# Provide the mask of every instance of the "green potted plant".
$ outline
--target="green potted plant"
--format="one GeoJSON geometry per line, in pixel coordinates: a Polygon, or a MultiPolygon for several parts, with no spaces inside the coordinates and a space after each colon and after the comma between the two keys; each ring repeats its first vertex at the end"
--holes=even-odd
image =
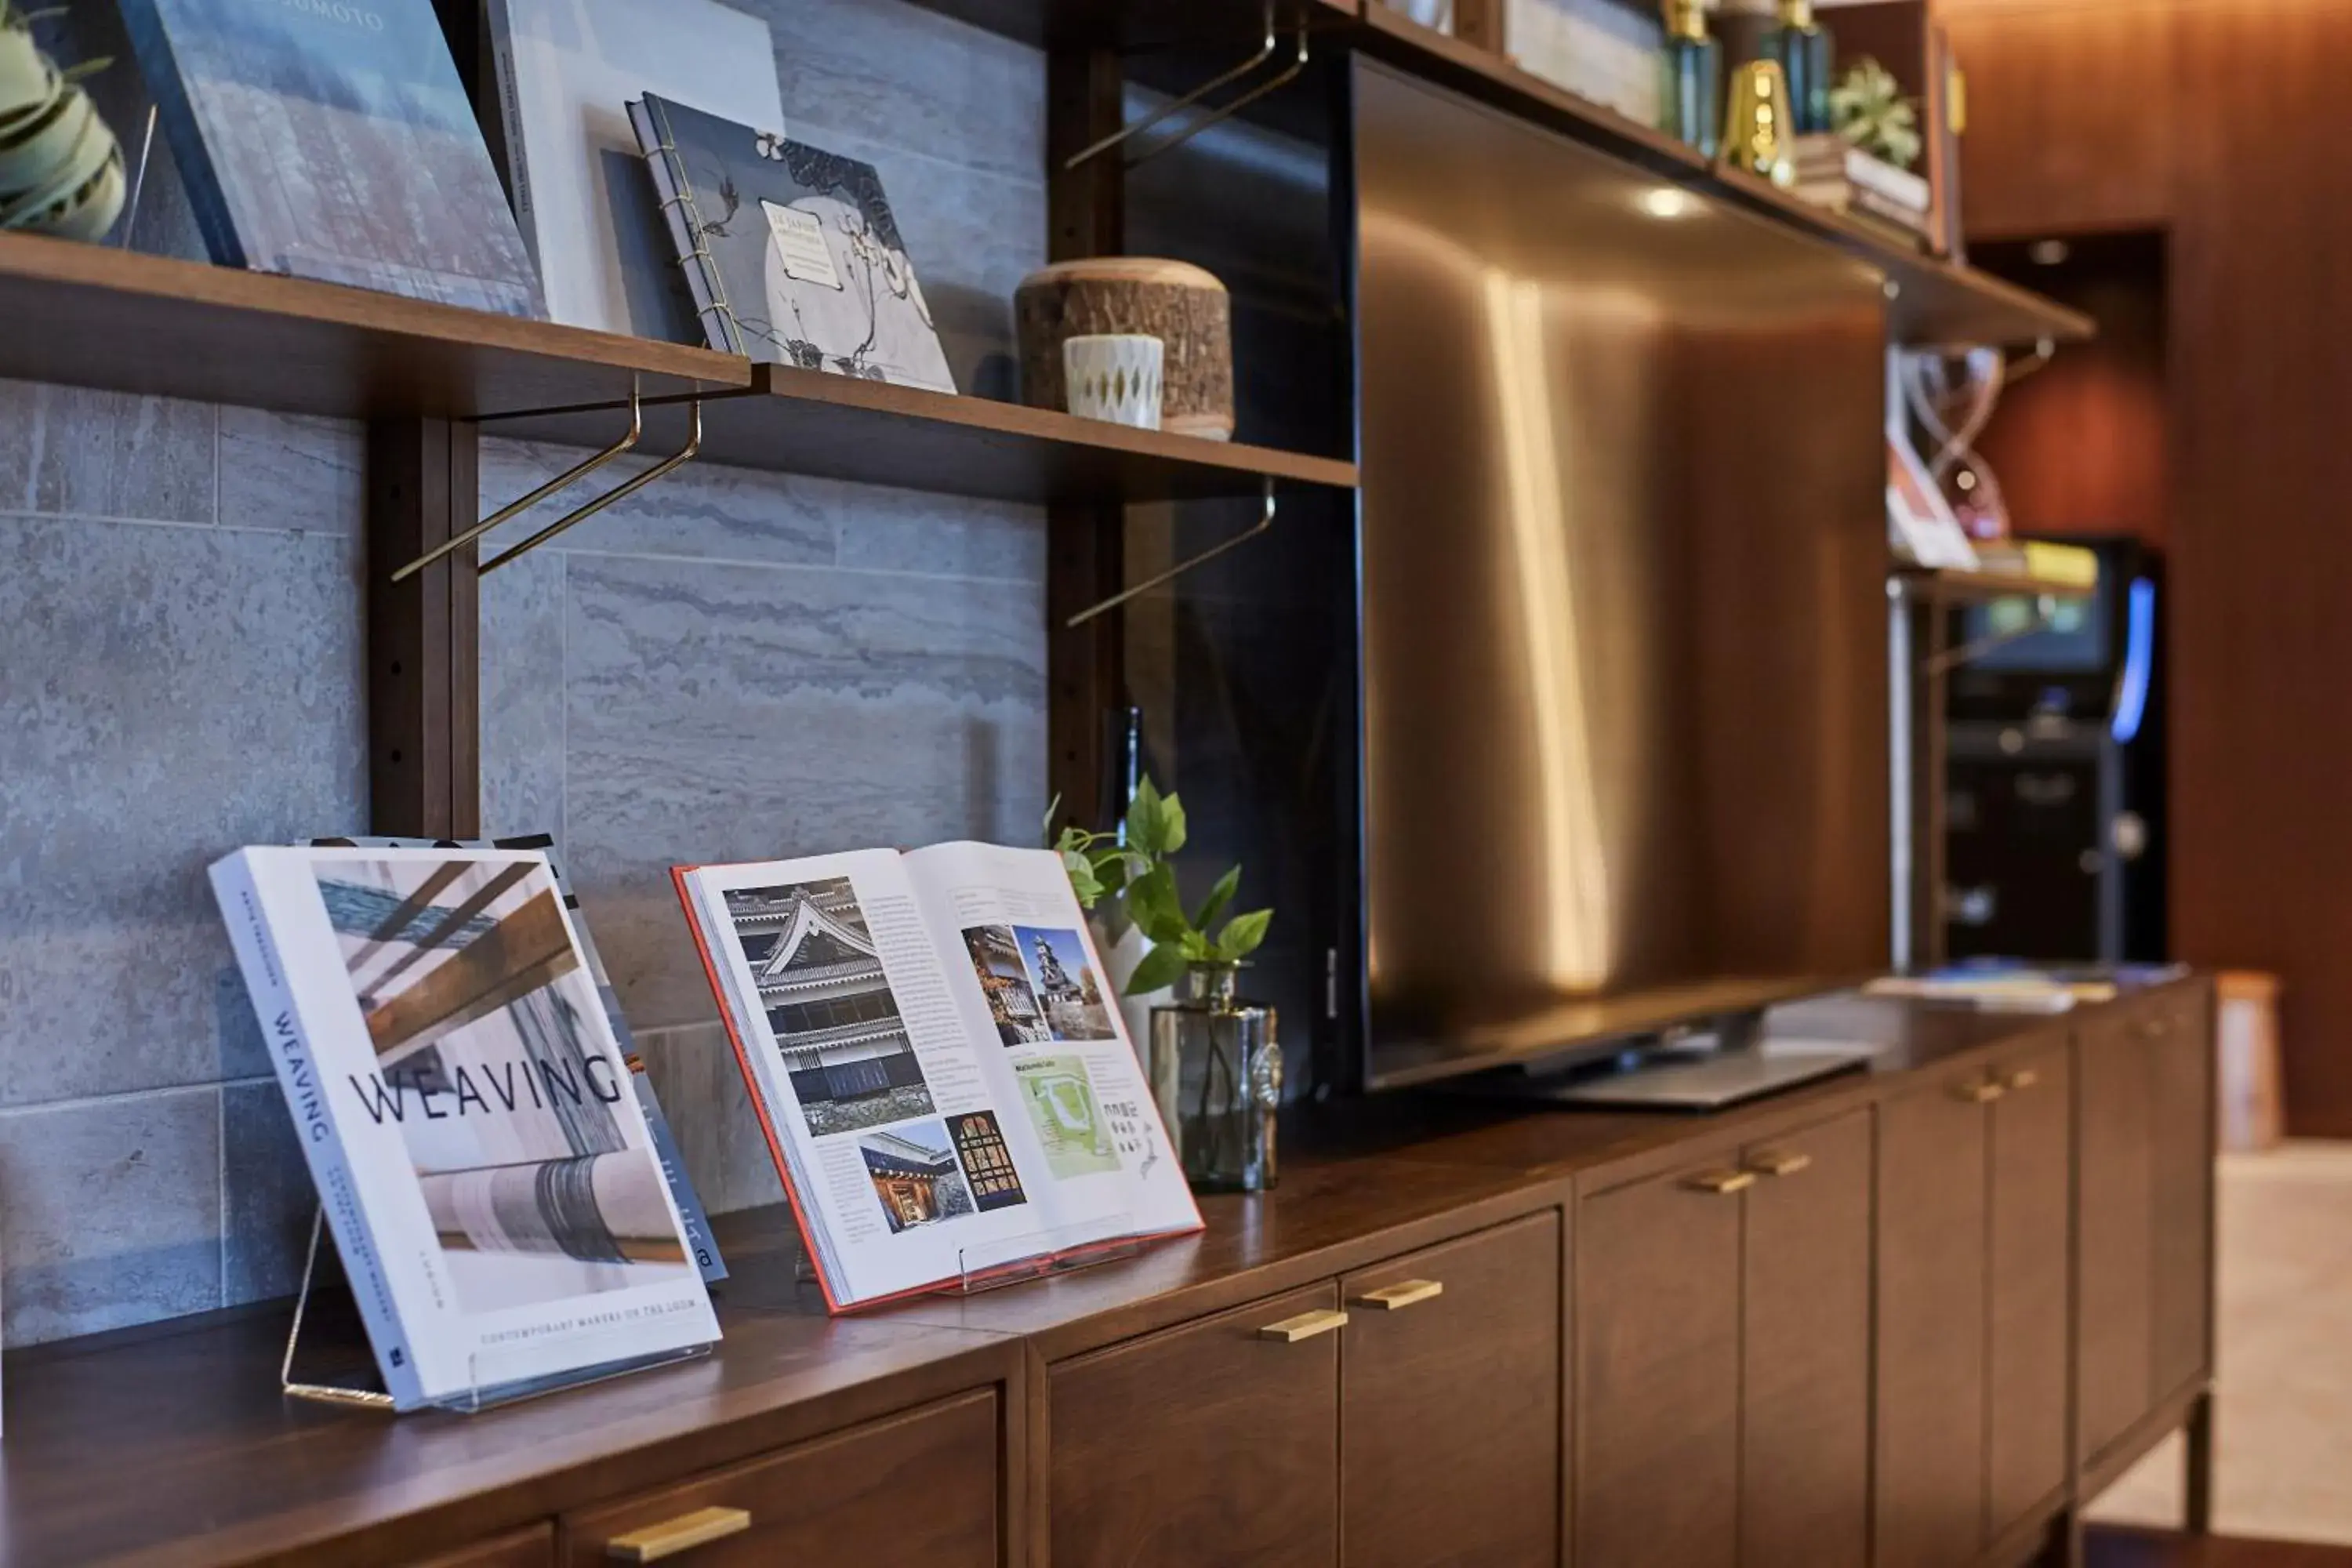
{"type": "Polygon", "coordinates": [[[1239,888],[1243,869],[1235,865],[1217,879],[1197,908],[1188,912],[1181,900],[1172,859],[1188,839],[1183,805],[1146,778],[1137,788],[1119,831],[1099,834],[1066,826],[1055,842],[1081,903],[1095,912],[1111,954],[1136,954],[1129,964],[1107,956],[1125,1001],[1162,995],[1136,1037],[1169,1132],[1195,1189],[1255,1191],[1275,1184],[1275,1116],[1280,1103],[1281,1061],[1275,1011],[1238,997],[1238,971],[1262,943],[1272,921],[1270,909],[1226,915],[1239,888]]]}

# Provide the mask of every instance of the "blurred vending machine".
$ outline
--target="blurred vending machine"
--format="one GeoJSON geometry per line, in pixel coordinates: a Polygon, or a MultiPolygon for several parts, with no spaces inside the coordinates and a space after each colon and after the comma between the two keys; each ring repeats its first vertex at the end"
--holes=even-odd
{"type": "Polygon", "coordinates": [[[2166,954],[2163,573],[2159,552],[2130,540],[2082,539],[2100,555],[2100,586],[2090,597],[2052,603],[2021,596],[1954,605],[1951,647],[1981,649],[1951,674],[1946,689],[1945,950],[1951,960],[1994,956],[2045,962],[2163,962],[2166,954]]]}

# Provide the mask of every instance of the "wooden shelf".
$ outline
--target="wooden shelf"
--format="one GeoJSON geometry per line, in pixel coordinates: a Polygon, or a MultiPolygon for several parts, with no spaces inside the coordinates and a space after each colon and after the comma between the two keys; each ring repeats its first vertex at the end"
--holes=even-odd
{"type": "Polygon", "coordinates": [[[1947,603],[1977,602],[2015,596],[2048,596],[2071,599],[2089,597],[2096,590],[2078,584],[2053,581],[2015,573],[1979,570],[1932,569],[1903,566],[1891,569],[1891,578],[1916,597],[1947,603]]]}
{"type": "Polygon", "coordinates": [[[620,435],[632,383],[649,402],[645,451],[684,438],[683,398],[705,396],[704,460],[978,497],[1039,502],[1150,500],[1256,494],[1264,479],[1352,489],[1356,471],[1350,463],[1116,426],[1051,412],[762,364],[707,350],[499,316],[378,293],[51,239],[0,234],[0,376],[342,417],[486,417],[486,431],[599,447],[620,435]]]}
{"type": "Polygon", "coordinates": [[[1844,250],[1877,268],[1897,289],[1888,304],[1888,331],[1902,344],[2002,344],[2079,341],[2095,335],[2091,318],[1985,273],[1889,242],[1876,233],[1746,173],[1716,165],[1689,147],[1657,130],[1537,77],[1494,52],[1423,26],[1375,0],[1364,5],[1355,34],[1359,47],[1401,69],[1575,139],[1701,194],[1722,197],[1844,250]]]}
{"type": "Polygon", "coordinates": [[[123,251],[114,247],[0,233],[0,376],[333,416],[460,416],[626,399],[634,379],[648,397],[750,386],[748,362],[704,350],[415,301],[389,294],[123,251]]]}
{"type": "MultiPolygon", "coordinates": [[[[1353,464],[1274,449],[1130,428],[1046,410],[761,363],[752,365],[749,395],[706,400],[701,458],[710,462],[986,499],[1034,503],[1148,501],[1256,495],[1265,479],[1352,489],[1358,481],[1353,464]]],[[[620,414],[607,407],[505,420],[485,427],[492,433],[583,446],[601,445],[619,434],[620,414]]],[[[643,451],[673,451],[685,437],[685,410],[674,405],[648,411],[643,451]]]]}

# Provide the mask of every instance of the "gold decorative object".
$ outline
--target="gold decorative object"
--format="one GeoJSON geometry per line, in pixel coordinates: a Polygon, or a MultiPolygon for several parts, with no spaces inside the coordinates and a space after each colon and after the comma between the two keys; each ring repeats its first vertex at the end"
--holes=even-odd
{"type": "Polygon", "coordinates": [[[1724,130],[1722,160],[1727,163],[1769,179],[1777,185],[1790,187],[1796,183],[1793,158],[1794,126],[1786,79],[1778,61],[1755,59],[1738,66],[1733,77],[1724,130]]]}

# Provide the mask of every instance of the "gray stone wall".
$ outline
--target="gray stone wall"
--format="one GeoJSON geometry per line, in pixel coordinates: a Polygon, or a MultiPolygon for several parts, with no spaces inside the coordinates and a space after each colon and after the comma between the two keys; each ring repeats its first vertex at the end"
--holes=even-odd
{"type": "MultiPolygon", "coordinates": [[[[204,865],[236,846],[365,828],[360,431],[355,426],[47,386],[0,384],[0,1329],[14,1346],[282,1294],[293,1287],[310,1189],[203,879],[204,865]]],[[[671,863],[1034,833],[1045,795],[1043,516],[1027,510],[696,465],[648,489],[483,584],[485,827],[555,833],[707,1203],[724,1211],[778,1194],[667,879],[671,863]]],[[[878,165],[966,392],[1012,393],[1010,293],[1044,255],[1043,64],[1036,53],[894,0],[757,0],[772,27],[791,132],[878,165]]],[[[489,438],[481,463],[485,507],[527,489],[577,454],[489,438]]],[[[184,203],[166,177],[142,205],[142,247],[185,248],[184,203]]],[[[118,65],[102,100],[119,125],[144,112],[118,65]]]]}

